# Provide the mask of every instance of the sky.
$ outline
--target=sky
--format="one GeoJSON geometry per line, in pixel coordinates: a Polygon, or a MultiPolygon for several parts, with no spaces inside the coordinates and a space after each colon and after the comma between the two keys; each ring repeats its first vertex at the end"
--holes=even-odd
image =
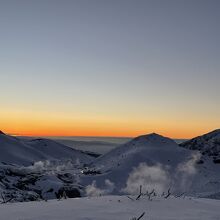
{"type": "Polygon", "coordinates": [[[4,0],[0,0],[0,129],[10,134],[40,136],[125,136],[130,137],[153,132],[175,138],[190,138],[207,132],[220,127],[220,85],[220,1],[216,0],[109,0],[4,0]]]}

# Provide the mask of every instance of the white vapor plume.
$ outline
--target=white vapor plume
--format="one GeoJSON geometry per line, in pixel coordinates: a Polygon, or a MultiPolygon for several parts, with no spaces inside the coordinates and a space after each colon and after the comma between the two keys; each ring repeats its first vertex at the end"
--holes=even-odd
{"type": "Polygon", "coordinates": [[[196,166],[195,166],[198,161],[200,160],[201,156],[202,155],[198,152],[194,154],[193,154],[191,158],[187,161],[178,165],[177,170],[178,172],[182,172],[188,175],[192,175],[196,174],[197,170],[196,171],[196,166]]]}
{"type": "Polygon", "coordinates": [[[192,154],[191,158],[190,159],[184,162],[179,164],[177,167],[174,180],[179,184],[175,184],[175,186],[177,190],[185,192],[189,191],[194,178],[197,172],[196,163],[200,160],[201,156],[201,153],[197,152],[192,154]]]}
{"type": "Polygon", "coordinates": [[[54,173],[67,170],[72,170],[76,169],[79,163],[76,159],[76,161],[68,160],[47,160],[43,161],[38,161],[33,164],[33,165],[26,167],[21,167],[20,170],[22,170],[26,172],[39,172],[54,173]]]}
{"type": "Polygon", "coordinates": [[[190,187],[197,172],[197,168],[196,165],[198,161],[202,158],[200,153],[193,153],[191,157],[186,161],[178,164],[176,169],[172,169],[168,166],[163,166],[159,164],[152,166],[150,166],[145,163],[141,163],[131,171],[129,175],[126,183],[126,187],[121,190],[122,192],[135,195],[139,193],[140,186],[142,186],[142,190],[143,192],[155,190],[155,192],[160,194],[167,191],[170,187],[173,192],[189,192],[190,187]]]}
{"type": "Polygon", "coordinates": [[[85,190],[86,191],[86,195],[90,197],[102,196],[103,195],[109,194],[114,190],[115,186],[115,184],[109,180],[107,178],[105,181],[105,185],[104,189],[98,188],[96,184],[96,181],[94,180],[91,185],[88,185],[85,190]]]}
{"type": "Polygon", "coordinates": [[[154,189],[157,193],[161,193],[165,191],[168,187],[170,182],[169,175],[166,169],[165,169],[159,164],[158,164],[154,166],[149,166],[145,163],[140,163],[138,167],[133,168],[132,172],[130,173],[126,183],[126,187],[121,191],[123,192],[131,194],[135,194],[139,193],[139,189],[141,185],[144,191],[151,191],[154,189]]]}

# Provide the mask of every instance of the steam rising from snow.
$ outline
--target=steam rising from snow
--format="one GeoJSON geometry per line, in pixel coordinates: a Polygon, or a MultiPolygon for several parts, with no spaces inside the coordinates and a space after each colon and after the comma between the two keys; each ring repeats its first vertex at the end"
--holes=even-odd
{"type": "Polygon", "coordinates": [[[143,192],[155,190],[159,194],[163,192],[167,191],[167,189],[171,187],[173,191],[178,191],[185,192],[189,191],[192,181],[193,177],[195,176],[197,172],[196,165],[197,161],[201,158],[201,153],[194,153],[190,159],[182,163],[177,166],[176,170],[172,171],[168,166],[162,166],[160,163],[154,166],[150,166],[145,163],[140,163],[138,167],[134,167],[129,176],[126,183],[126,187],[121,190],[122,192],[130,194],[138,194],[140,186],[142,186],[143,192]]]}
{"type": "Polygon", "coordinates": [[[179,181],[179,186],[178,184],[179,189],[183,191],[187,191],[189,190],[192,183],[192,180],[194,176],[195,176],[197,172],[196,165],[198,161],[199,161],[201,157],[201,153],[197,152],[196,154],[195,152],[189,160],[178,165],[176,175],[176,179],[180,180],[179,181]]]}
{"type": "MultiPolygon", "coordinates": [[[[129,194],[138,194],[140,186],[142,186],[142,190],[145,194],[145,192],[155,190],[159,194],[166,192],[169,187],[173,191],[184,192],[188,192],[192,183],[193,178],[197,172],[196,165],[201,156],[201,153],[194,153],[188,160],[177,165],[176,169],[172,169],[168,166],[163,166],[159,164],[149,166],[147,163],[141,163],[136,167],[134,167],[128,176],[125,187],[122,189],[116,189],[115,184],[108,179],[105,180],[103,187],[98,187],[95,179],[90,185],[86,186],[85,191],[86,195],[91,197],[96,196],[111,194],[115,189],[117,192],[121,192],[129,194]]],[[[47,161],[41,161],[35,162],[32,166],[19,168],[20,172],[35,172],[53,174],[64,171],[69,170],[74,171],[76,175],[79,171],[80,164],[79,161],[73,161],[69,160],[63,161],[47,161]]],[[[77,174],[75,182],[79,182],[79,177],[77,174]]]]}
{"type": "Polygon", "coordinates": [[[133,169],[131,173],[130,173],[127,181],[126,186],[122,191],[126,193],[133,194],[138,194],[139,190],[139,187],[142,186],[143,191],[152,191],[154,188],[156,192],[161,193],[166,190],[169,185],[169,175],[167,171],[159,164],[155,166],[149,166],[145,163],[140,163],[138,167],[134,168],[133,169]]]}
{"type": "Polygon", "coordinates": [[[46,161],[41,161],[35,162],[33,165],[26,167],[19,168],[22,170],[26,172],[45,172],[49,173],[58,172],[66,170],[72,170],[81,164],[79,162],[78,160],[74,161],[70,160],[64,160],[60,161],[52,160],[54,161],[44,160],[46,161]]]}
{"type": "Polygon", "coordinates": [[[195,166],[197,161],[199,161],[201,157],[201,155],[199,152],[192,155],[192,158],[191,158],[187,161],[178,165],[177,170],[180,172],[182,172],[186,174],[187,175],[192,175],[196,174],[197,170],[196,172],[196,166],[195,166]]]}
{"type": "Polygon", "coordinates": [[[112,193],[115,187],[115,184],[109,180],[107,178],[105,181],[105,188],[103,189],[98,188],[96,184],[96,181],[93,181],[92,184],[87,186],[86,189],[86,195],[90,197],[100,196],[102,195],[106,195],[112,193]]]}

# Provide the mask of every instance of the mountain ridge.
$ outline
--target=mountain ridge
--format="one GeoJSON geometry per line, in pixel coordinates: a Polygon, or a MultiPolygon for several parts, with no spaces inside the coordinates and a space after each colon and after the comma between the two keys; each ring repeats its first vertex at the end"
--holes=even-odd
{"type": "Polygon", "coordinates": [[[180,144],[178,145],[184,148],[192,150],[196,150],[200,151],[203,155],[206,155],[212,158],[214,163],[220,163],[220,129],[217,129],[212,131],[194,138],[191,138],[193,139],[187,141],[180,144]]]}
{"type": "Polygon", "coordinates": [[[89,161],[90,157],[82,152],[78,150],[69,147],[52,140],[40,138],[36,139],[27,140],[8,135],[7,135],[2,132],[0,135],[0,152],[1,150],[0,158],[0,162],[12,164],[23,165],[30,165],[35,162],[44,160],[65,159],[71,159],[75,160],[79,159],[83,162],[89,161]]]}

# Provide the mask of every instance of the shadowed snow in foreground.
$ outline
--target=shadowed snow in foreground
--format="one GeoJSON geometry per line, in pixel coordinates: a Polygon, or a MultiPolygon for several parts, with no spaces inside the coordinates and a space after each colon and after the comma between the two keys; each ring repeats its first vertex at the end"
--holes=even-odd
{"type": "Polygon", "coordinates": [[[17,203],[2,205],[0,207],[1,219],[8,220],[68,220],[72,219],[77,220],[123,220],[121,219],[129,220],[140,215],[145,212],[143,219],[166,220],[213,220],[220,219],[220,200],[199,199],[184,197],[186,198],[171,198],[165,199],[161,198],[150,201],[146,198],[142,198],[137,201],[133,201],[125,196],[104,196],[102,197],[98,197],[62,200],[61,201],[53,200],[46,202],[39,202],[17,203]]]}

